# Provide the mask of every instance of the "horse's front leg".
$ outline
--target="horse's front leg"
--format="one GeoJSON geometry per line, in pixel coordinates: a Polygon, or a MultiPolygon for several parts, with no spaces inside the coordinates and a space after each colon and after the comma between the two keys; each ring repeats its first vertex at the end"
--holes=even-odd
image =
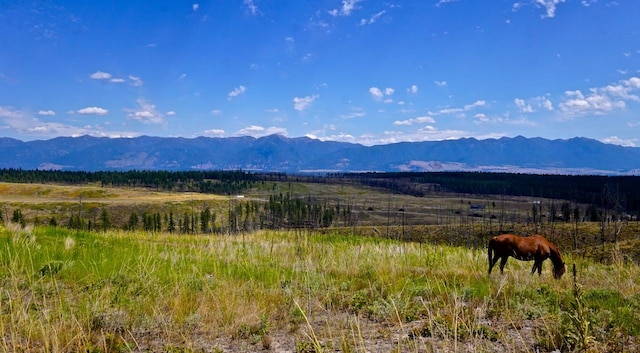
{"type": "Polygon", "coordinates": [[[532,268],[531,272],[532,276],[536,271],[536,268],[540,277],[541,274],[542,266],[542,261],[536,259],[532,268]]]}

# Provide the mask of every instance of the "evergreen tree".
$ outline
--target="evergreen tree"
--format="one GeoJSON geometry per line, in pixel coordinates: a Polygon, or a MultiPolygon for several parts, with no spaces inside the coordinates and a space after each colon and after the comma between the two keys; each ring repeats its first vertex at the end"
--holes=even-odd
{"type": "Polygon", "coordinates": [[[176,228],[175,222],[173,216],[173,212],[171,211],[170,210],[168,224],[168,229],[169,233],[171,233],[175,232],[176,228]]]}
{"type": "Polygon", "coordinates": [[[106,209],[107,208],[102,208],[100,216],[100,220],[102,225],[102,228],[103,232],[106,232],[112,225],[109,215],[106,209]]]}

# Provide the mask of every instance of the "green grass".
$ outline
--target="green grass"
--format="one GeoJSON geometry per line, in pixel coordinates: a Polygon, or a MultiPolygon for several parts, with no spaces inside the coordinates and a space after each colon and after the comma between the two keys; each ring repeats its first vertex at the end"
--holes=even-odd
{"type": "MultiPolygon", "coordinates": [[[[399,351],[437,350],[439,342],[490,351],[498,345],[507,351],[533,351],[537,345],[551,349],[570,348],[569,334],[573,327],[566,315],[575,313],[573,283],[570,274],[557,282],[551,275],[550,264],[546,262],[542,277],[529,275],[531,263],[510,260],[503,275],[486,276],[486,250],[405,242],[334,231],[326,234],[307,232],[258,232],[241,236],[187,236],[114,231],[103,233],[81,232],[49,227],[19,229],[11,226],[0,231],[0,351],[84,351],[95,352],[159,350],[197,351],[221,349],[229,340],[250,347],[267,347],[279,342],[299,351],[343,349],[362,352],[376,350],[373,344],[388,345],[399,351]],[[535,332],[533,336],[518,335],[524,329],[535,332]]],[[[639,335],[640,291],[633,278],[640,278],[637,266],[627,262],[604,265],[566,255],[565,262],[577,265],[585,320],[589,320],[594,347],[604,349],[639,335]]]]}

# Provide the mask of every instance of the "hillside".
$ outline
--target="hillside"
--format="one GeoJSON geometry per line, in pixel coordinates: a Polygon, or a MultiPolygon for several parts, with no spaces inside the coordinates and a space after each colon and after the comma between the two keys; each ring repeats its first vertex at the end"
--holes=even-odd
{"type": "Polygon", "coordinates": [[[24,142],[8,138],[0,139],[1,168],[99,171],[104,170],[239,170],[296,173],[311,172],[356,172],[367,171],[386,172],[409,171],[479,171],[556,174],[596,174],[619,175],[637,174],[640,169],[640,149],[606,144],[586,138],[574,138],[566,140],[552,140],[522,137],[478,140],[473,138],[454,140],[404,143],[370,146],[340,142],[322,141],[305,137],[291,139],[277,134],[261,138],[245,137],[219,138],[166,138],[145,136],[134,138],[61,137],[53,139],[24,142]]]}

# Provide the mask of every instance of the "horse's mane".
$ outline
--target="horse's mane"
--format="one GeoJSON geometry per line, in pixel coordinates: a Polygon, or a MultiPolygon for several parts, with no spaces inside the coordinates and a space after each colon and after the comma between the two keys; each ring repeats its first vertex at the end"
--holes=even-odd
{"type": "Polygon", "coordinates": [[[560,253],[557,247],[553,243],[549,242],[550,254],[550,258],[554,264],[554,266],[563,264],[563,261],[560,253]]]}
{"type": "Polygon", "coordinates": [[[552,262],[554,268],[553,271],[554,271],[554,275],[558,278],[564,274],[565,270],[565,265],[561,255],[557,247],[553,243],[549,242],[550,255],[550,259],[552,262]]]}

